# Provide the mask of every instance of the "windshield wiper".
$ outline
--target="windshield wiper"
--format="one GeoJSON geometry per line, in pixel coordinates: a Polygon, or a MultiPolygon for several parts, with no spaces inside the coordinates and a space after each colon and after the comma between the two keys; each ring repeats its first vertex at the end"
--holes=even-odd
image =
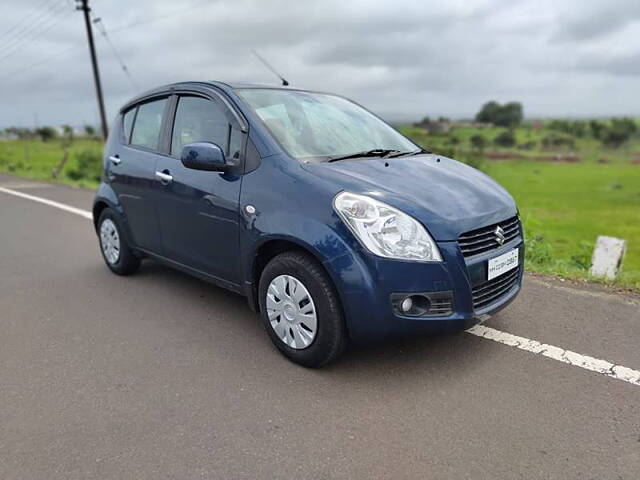
{"type": "Polygon", "coordinates": [[[366,157],[386,157],[392,154],[401,153],[397,150],[393,149],[374,149],[336,157],[330,157],[328,162],[331,162],[348,159],[366,157]]]}
{"type": "Polygon", "coordinates": [[[404,156],[410,156],[422,154],[428,153],[426,154],[433,153],[425,149],[421,148],[418,150],[412,151],[400,152],[389,154],[387,158],[394,158],[404,156]]]}

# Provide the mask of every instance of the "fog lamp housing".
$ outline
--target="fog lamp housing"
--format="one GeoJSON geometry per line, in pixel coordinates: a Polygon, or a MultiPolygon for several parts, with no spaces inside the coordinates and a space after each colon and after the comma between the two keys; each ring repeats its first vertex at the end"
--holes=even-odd
{"type": "Polygon", "coordinates": [[[435,317],[448,316],[453,313],[453,295],[452,291],[442,291],[438,292],[419,292],[393,293],[391,296],[392,309],[396,315],[407,317],[435,317]]]}

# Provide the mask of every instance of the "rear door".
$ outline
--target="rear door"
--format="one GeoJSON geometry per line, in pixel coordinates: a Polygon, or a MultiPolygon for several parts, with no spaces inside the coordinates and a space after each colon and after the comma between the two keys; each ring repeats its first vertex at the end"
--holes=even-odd
{"type": "Polygon", "coordinates": [[[164,255],[168,258],[236,285],[240,283],[239,235],[239,200],[241,180],[240,169],[241,154],[245,137],[228,107],[220,99],[186,94],[176,96],[172,127],[167,130],[170,134],[170,155],[159,158],[156,168],[160,174],[170,176],[171,180],[158,186],[158,211],[162,234],[164,255]],[[213,142],[222,149],[227,159],[231,159],[238,164],[238,169],[226,172],[201,171],[186,168],[179,159],[183,145],[199,141],[213,142]]]}
{"type": "Polygon", "coordinates": [[[125,213],[134,245],[157,254],[161,252],[160,230],[157,213],[155,196],[157,185],[155,174],[165,112],[168,106],[168,97],[153,99],[135,106],[124,113],[122,122],[123,128],[122,136],[123,140],[116,148],[109,152],[109,163],[108,174],[112,188],[116,193],[125,213]]]}

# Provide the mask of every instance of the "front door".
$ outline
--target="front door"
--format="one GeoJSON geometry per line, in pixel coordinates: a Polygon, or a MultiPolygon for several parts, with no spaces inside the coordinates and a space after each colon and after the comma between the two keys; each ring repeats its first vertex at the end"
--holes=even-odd
{"type": "Polygon", "coordinates": [[[107,175],[112,186],[124,211],[132,237],[132,242],[136,246],[155,253],[161,253],[160,229],[156,209],[154,193],[156,187],[155,172],[161,134],[161,130],[164,111],[168,104],[168,98],[163,98],[144,103],[131,109],[123,114],[122,141],[114,143],[115,147],[108,152],[109,157],[107,175]]]}
{"type": "Polygon", "coordinates": [[[216,143],[228,157],[239,160],[242,135],[228,109],[222,102],[198,96],[179,96],[177,100],[169,156],[160,157],[155,167],[158,174],[158,213],[163,245],[163,255],[169,259],[234,284],[240,284],[239,233],[239,200],[241,177],[240,173],[201,171],[186,168],[179,159],[182,147],[187,144],[200,141],[216,143]]]}

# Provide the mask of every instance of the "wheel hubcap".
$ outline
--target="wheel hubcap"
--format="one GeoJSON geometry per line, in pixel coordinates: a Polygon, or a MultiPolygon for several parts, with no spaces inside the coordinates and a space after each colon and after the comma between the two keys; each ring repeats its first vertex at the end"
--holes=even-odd
{"type": "Polygon", "coordinates": [[[266,306],[268,318],[271,326],[279,338],[288,346],[295,349],[304,349],[312,343],[317,333],[317,317],[314,302],[307,288],[297,278],[287,275],[280,275],[272,280],[268,287],[266,297],[266,306]]]}
{"type": "Polygon", "coordinates": [[[120,253],[120,241],[118,232],[114,222],[108,218],[102,222],[100,229],[100,242],[103,253],[108,263],[114,265],[118,261],[120,253]]]}

